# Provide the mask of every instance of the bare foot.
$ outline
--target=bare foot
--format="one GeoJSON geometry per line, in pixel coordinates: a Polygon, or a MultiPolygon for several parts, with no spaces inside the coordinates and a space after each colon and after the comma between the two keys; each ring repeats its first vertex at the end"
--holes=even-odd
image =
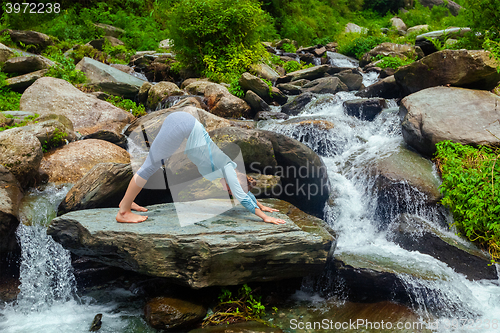
{"type": "Polygon", "coordinates": [[[271,217],[270,216],[266,216],[263,220],[264,220],[264,222],[276,224],[282,224],[286,223],[286,221],[282,219],[271,217]]]}
{"type": "Polygon", "coordinates": [[[129,211],[127,212],[123,212],[125,213],[118,212],[116,218],[117,222],[124,223],[140,223],[145,221],[148,217],[146,216],[142,216],[129,211]]]}
{"type": "Polygon", "coordinates": [[[133,202],[131,206],[131,209],[137,211],[144,212],[148,211],[148,209],[139,205],[134,202],[133,202]]]}

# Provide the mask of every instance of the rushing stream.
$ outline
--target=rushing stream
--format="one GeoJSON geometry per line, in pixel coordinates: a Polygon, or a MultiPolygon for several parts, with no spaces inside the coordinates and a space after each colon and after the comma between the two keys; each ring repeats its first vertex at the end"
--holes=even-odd
{"type": "MultiPolygon", "coordinates": [[[[384,203],[379,202],[375,185],[376,176],[368,171],[380,159],[396,154],[404,145],[395,101],[389,101],[388,107],[371,123],[344,114],[342,102],[358,98],[352,93],[342,92],[335,95],[322,95],[310,103],[297,118],[326,120],[334,124],[334,129],[322,130],[297,125],[289,121],[261,121],[258,128],[279,132],[302,141],[321,155],[328,170],[333,196],[325,210],[325,219],[338,233],[336,256],[361,258],[396,274],[410,299],[410,307],[389,302],[357,305],[342,297],[342,281],[332,276],[330,283],[319,288],[307,284],[294,295],[295,304],[287,308],[287,312],[274,321],[288,331],[303,331],[290,326],[290,318],[314,321],[328,320],[347,321],[363,315],[374,320],[397,321],[404,317],[405,323],[421,321],[440,325],[429,330],[436,332],[457,331],[498,332],[500,323],[500,281],[484,280],[471,282],[444,263],[426,254],[405,250],[391,240],[391,224],[404,206],[405,212],[421,217],[442,233],[460,243],[465,243],[445,226],[442,210],[424,205],[424,195],[404,193],[389,207],[382,207],[384,203]],[[470,329],[450,329],[452,319],[470,329]]],[[[21,215],[22,223],[16,233],[22,248],[20,293],[16,302],[0,307],[0,332],[12,333],[86,332],[96,313],[103,313],[103,323],[100,332],[153,332],[141,318],[141,303],[134,304],[135,296],[132,292],[122,289],[103,290],[82,294],[77,291],[69,253],[47,236],[45,226],[55,215],[55,210],[69,188],[50,185],[42,191],[34,190],[25,197],[21,215]]],[[[364,76],[365,86],[378,80],[375,72],[364,76]]],[[[379,330],[374,331],[398,331],[394,329],[379,330]]],[[[348,328],[341,331],[359,331],[348,328]]]]}
{"type": "MultiPolygon", "coordinates": [[[[433,331],[440,332],[452,331],[467,332],[473,327],[476,332],[497,332],[500,328],[500,282],[494,280],[470,281],[444,263],[428,255],[413,251],[408,251],[391,241],[391,224],[399,215],[402,205],[406,212],[421,217],[441,233],[461,244],[467,243],[446,227],[451,218],[444,222],[442,210],[424,205],[424,195],[404,193],[389,207],[382,207],[385,203],[379,201],[375,184],[377,175],[373,175],[370,168],[379,160],[397,153],[404,144],[400,128],[400,122],[395,101],[389,101],[388,106],[373,122],[365,121],[344,114],[342,102],[358,98],[351,93],[342,92],[332,96],[324,95],[313,101],[293,120],[260,122],[259,128],[282,133],[300,140],[321,155],[328,169],[333,196],[331,203],[325,210],[325,219],[338,233],[336,257],[360,258],[388,271],[395,272],[402,283],[411,301],[411,306],[420,321],[426,322],[433,331]],[[327,131],[296,125],[298,118],[327,120],[334,124],[334,128],[327,131]],[[453,330],[456,321],[461,329],[453,330]]],[[[326,310],[311,316],[308,320],[332,319],[326,310]]],[[[318,294],[309,289],[308,297],[301,295],[302,299],[308,299],[311,304],[317,303],[318,294]]],[[[336,312],[339,312],[339,296],[343,291],[332,290],[336,312]]],[[[335,280],[334,284],[338,287],[339,281],[335,280]]],[[[374,80],[371,76],[364,80],[374,80]]]]}

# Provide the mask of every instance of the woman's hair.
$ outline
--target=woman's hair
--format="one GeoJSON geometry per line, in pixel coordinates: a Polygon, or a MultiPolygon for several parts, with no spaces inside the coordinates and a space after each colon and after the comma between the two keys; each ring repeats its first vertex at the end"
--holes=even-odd
{"type": "MultiPolygon", "coordinates": [[[[252,177],[244,174],[236,170],[237,177],[240,184],[245,191],[245,184],[246,182],[247,191],[249,191],[256,186],[256,180],[252,177]]],[[[226,188],[229,194],[232,195],[232,193],[228,185],[226,188]]]]}

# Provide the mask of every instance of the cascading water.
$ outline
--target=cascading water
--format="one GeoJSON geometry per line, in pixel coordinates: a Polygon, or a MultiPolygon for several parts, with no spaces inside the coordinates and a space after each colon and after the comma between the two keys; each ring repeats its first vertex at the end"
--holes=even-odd
{"type": "Polygon", "coordinates": [[[97,295],[79,297],[77,293],[70,252],[54,241],[46,232],[46,226],[55,217],[57,207],[66,195],[70,187],[49,185],[43,190],[34,190],[27,194],[23,200],[20,214],[22,222],[18,228],[17,235],[21,249],[20,278],[20,290],[16,302],[0,307],[0,331],[7,333],[50,333],[59,332],[70,333],[85,332],[89,330],[90,324],[97,313],[103,313],[102,327],[100,331],[112,333],[123,332],[152,332],[140,318],[141,309],[128,308],[122,304],[132,303],[135,297],[131,292],[118,289],[114,290],[102,291],[97,295]]]}
{"type": "MultiPolygon", "coordinates": [[[[420,217],[441,233],[459,243],[465,243],[447,226],[451,219],[442,207],[425,204],[426,196],[404,182],[398,185],[398,191],[392,194],[397,198],[387,201],[381,200],[377,186],[378,173],[372,172],[379,161],[397,154],[404,146],[398,114],[395,101],[389,101],[388,106],[373,122],[365,121],[344,114],[342,102],[358,98],[352,93],[342,92],[333,96],[324,95],[309,103],[299,115],[286,121],[268,121],[259,123],[260,128],[281,133],[300,140],[321,155],[328,170],[333,195],[325,211],[325,219],[338,233],[336,257],[355,257],[394,273],[402,284],[418,319],[431,325],[437,322],[438,326],[429,326],[432,331],[440,332],[453,331],[467,331],[465,323],[477,325],[477,332],[498,331],[493,328],[500,327],[500,281],[492,280],[470,281],[462,274],[456,272],[446,264],[431,256],[417,251],[408,251],[393,242],[391,225],[404,213],[420,217]],[[333,129],[299,125],[301,120],[325,120],[333,124],[333,129]],[[461,320],[458,329],[454,329],[457,320],[461,320]]],[[[376,82],[376,74],[370,74],[364,77],[368,84],[376,82]]],[[[337,279],[330,285],[337,288],[342,282],[337,279]]]]}

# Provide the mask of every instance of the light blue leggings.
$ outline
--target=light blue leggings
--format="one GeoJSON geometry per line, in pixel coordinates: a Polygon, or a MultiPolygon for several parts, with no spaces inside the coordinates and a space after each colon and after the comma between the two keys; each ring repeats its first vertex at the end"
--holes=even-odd
{"type": "Polygon", "coordinates": [[[236,164],[223,152],[218,147],[211,139],[201,123],[189,113],[179,111],[171,114],[166,117],[158,134],[152,144],[145,162],[137,172],[140,177],[147,180],[162,166],[162,161],[166,161],[180,146],[185,139],[187,139],[187,143],[185,151],[188,157],[197,167],[203,177],[211,181],[215,179],[224,177],[234,197],[250,212],[255,213],[255,209],[258,208],[256,198],[251,192],[245,193],[238,180],[235,170],[236,164]]]}

